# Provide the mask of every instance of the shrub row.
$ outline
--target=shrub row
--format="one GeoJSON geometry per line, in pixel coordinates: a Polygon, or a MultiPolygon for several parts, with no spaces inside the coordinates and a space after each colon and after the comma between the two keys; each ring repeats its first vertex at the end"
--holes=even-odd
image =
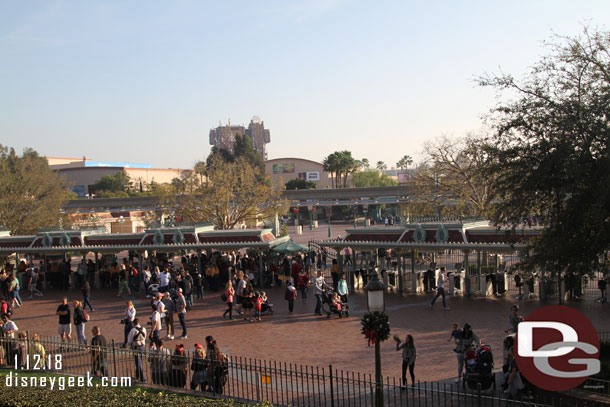
{"type": "Polygon", "coordinates": [[[96,406],[105,407],[156,407],[160,406],[169,407],[189,407],[193,406],[216,407],[231,407],[246,406],[229,399],[212,399],[176,393],[161,392],[149,389],[134,387],[126,388],[92,387],[74,387],[63,390],[51,390],[47,387],[6,387],[6,373],[0,376],[0,406],[23,407],[53,406],[70,407],[96,406]]]}

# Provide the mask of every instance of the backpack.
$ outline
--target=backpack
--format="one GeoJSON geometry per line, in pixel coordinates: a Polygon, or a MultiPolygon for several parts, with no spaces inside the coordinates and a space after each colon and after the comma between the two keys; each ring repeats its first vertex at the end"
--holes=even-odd
{"type": "Polygon", "coordinates": [[[139,339],[136,339],[140,337],[140,336],[145,337],[145,335],[141,328],[134,327],[137,331],[138,332],[136,335],[135,334],[133,339],[134,341],[138,340],[139,342],[139,339]]]}

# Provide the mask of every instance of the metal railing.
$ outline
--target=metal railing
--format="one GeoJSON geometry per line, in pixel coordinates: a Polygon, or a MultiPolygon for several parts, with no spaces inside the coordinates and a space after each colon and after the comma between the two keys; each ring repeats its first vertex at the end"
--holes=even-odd
{"type": "MultiPolygon", "coordinates": [[[[205,361],[195,358],[193,352],[187,350],[183,356],[121,348],[112,342],[110,346],[94,348],[84,345],[62,343],[53,338],[41,338],[37,343],[44,347],[50,366],[46,366],[52,373],[83,376],[90,374],[99,377],[133,378],[133,382],[144,386],[168,390],[189,391],[209,397],[227,397],[246,402],[266,402],[282,406],[325,407],[346,406],[363,407],[372,405],[375,399],[376,383],[371,375],[334,369],[331,364],[328,368],[231,356],[225,362],[205,361]],[[204,365],[203,373],[197,373],[192,369],[204,365]],[[199,385],[197,390],[193,389],[195,383],[199,385]],[[60,356],[59,365],[55,354],[60,356]]],[[[401,388],[399,378],[385,377],[381,386],[384,398],[384,406],[480,406],[489,407],[545,405],[543,400],[532,400],[525,402],[508,400],[501,390],[470,390],[456,384],[419,382],[414,386],[401,388]]],[[[33,343],[28,339],[1,338],[0,343],[3,364],[7,367],[18,368],[27,364],[26,355],[31,354],[33,343]]],[[[578,405],[564,402],[563,406],[578,405]]],[[[31,357],[29,369],[33,369],[31,357]]],[[[550,405],[556,404],[549,399],[550,405]]]]}

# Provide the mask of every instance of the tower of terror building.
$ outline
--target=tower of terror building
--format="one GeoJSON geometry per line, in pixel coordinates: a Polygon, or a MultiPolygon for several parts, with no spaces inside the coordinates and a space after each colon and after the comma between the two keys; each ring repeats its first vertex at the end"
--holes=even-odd
{"type": "Polygon", "coordinates": [[[209,137],[211,145],[227,150],[233,153],[235,138],[238,135],[242,136],[245,135],[249,137],[252,142],[253,147],[261,156],[262,160],[267,160],[267,154],[265,145],[270,142],[270,134],[269,130],[264,128],[264,122],[257,116],[253,116],[247,128],[243,126],[231,126],[230,123],[225,126],[220,126],[214,129],[211,129],[209,137]]]}

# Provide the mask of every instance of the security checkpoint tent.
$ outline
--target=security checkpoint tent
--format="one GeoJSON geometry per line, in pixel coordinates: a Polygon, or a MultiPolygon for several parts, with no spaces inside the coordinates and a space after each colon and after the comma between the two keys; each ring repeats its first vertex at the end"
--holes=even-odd
{"type": "Polygon", "coordinates": [[[298,244],[292,241],[288,241],[275,246],[272,250],[277,253],[288,254],[295,254],[300,252],[304,253],[310,251],[309,247],[298,244]]]}
{"type": "MultiPolygon", "coordinates": [[[[471,275],[469,266],[472,254],[476,254],[477,266],[480,271],[481,253],[508,254],[514,253],[524,248],[527,240],[538,235],[541,228],[527,228],[519,229],[513,234],[509,234],[507,230],[491,227],[488,222],[476,222],[458,222],[409,224],[396,227],[356,228],[347,230],[347,235],[342,239],[321,241],[319,245],[337,250],[340,266],[344,267],[340,251],[347,247],[360,252],[373,251],[375,257],[378,249],[389,249],[398,254],[398,269],[399,293],[404,291],[404,273],[409,271],[415,275],[416,263],[416,253],[432,253],[432,260],[423,265],[427,267],[433,262],[435,254],[448,253],[452,254],[453,264],[458,263],[465,272],[465,294],[469,295],[471,291],[471,275]],[[462,254],[456,257],[455,252],[462,254]],[[406,263],[410,263],[410,268],[406,263]]],[[[416,291],[416,283],[412,282],[411,291],[416,291]]]]}

